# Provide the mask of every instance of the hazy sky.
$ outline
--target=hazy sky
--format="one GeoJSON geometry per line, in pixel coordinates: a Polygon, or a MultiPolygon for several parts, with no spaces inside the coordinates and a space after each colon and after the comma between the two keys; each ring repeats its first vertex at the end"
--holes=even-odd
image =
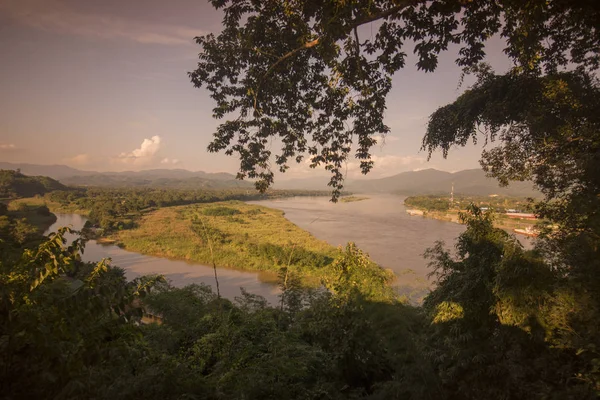
{"type": "MultiPolygon", "coordinates": [[[[81,169],[96,170],[134,170],[152,168],[183,168],[193,170],[237,172],[237,158],[207,153],[206,147],[217,124],[211,117],[212,102],[205,91],[192,88],[186,73],[194,69],[199,48],[193,41],[194,36],[220,31],[221,14],[201,0],[0,0],[0,161],[46,164],[64,164],[81,169]]],[[[454,65],[456,50],[442,57],[438,71],[432,75],[417,71],[411,58],[406,68],[394,77],[394,87],[388,99],[387,123],[392,130],[384,145],[373,149],[376,164],[372,177],[388,176],[406,170],[433,168],[451,171],[477,167],[481,147],[472,146],[451,152],[448,161],[438,156],[426,163],[426,154],[419,151],[428,115],[460,94],[458,87],[460,69],[454,65]]],[[[488,45],[492,64],[500,71],[510,65],[502,54],[500,40],[488,45]]],[[[284,178],[312,176],[316,173],[301,164],[284,178]]],[[[355,177],[355,163],[349,163],[348,176],[355,177]]]]}

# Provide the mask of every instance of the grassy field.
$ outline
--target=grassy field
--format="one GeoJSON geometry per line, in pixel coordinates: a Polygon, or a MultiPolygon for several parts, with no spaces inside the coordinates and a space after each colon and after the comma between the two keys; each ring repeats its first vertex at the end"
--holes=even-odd
{"type": "Polygon", "coordinates": [[[141,220],[137,228],[118,232],[111,236],[124,248],[145,254],[193,261],[209,265],[214,261],[217,266],[256,271],[271,271],[276,272],[283,266],[289,265],[303,276],[306,282],[316,281],[323,276],[324,270],[339,252],[336,248],[316,238],[285,219],[282,211],[236,201],[162,208],[146,215],[141,220]],[[211,257],[211,244],[213,252],[211,257]]]}
{"type": "Polygon", "coordinates": [[[89,211],[90,210],[80,209],[75,205],[71,205],[65,206],[57,202],[53,202],[43,197],[37,196],[35,197],[23,198],[10,201],[10,207],[15,208],[15,209],[19,207],[19,204],[25,204],[30,207],[37,207],[45,205],[49,208],[51,212],[60,213],[72,213],[84,215],[88,215],[89,211]]]}

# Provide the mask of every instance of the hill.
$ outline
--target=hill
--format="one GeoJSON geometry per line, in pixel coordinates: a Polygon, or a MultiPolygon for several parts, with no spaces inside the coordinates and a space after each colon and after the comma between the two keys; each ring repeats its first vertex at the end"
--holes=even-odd
{"type": "Polygon", "coordinates": [[[254,187],[252,182],[236,180],[234,174],[224,173],[209,173],[201,171],[190,171],[182,169],[156,169],[137,171],[109,172],[83,171],[63,165],[42,165],[21,163],[16,164],[0,162],[0,169],[19,169],[24,175],[44,175],[60,181],[62,184],[78,186],[127,187],[158,187],[179,189],[202,188],[211,189],[244,188],[250,189],[254,187]]]}
{"type": "Polygon", "coordinates": [[[0,198],[10,198],[31,197],[37,195],[43,195],[54,190],[63,190],[68,189],[63,184],[51,178],[44,176],[27,176],[18,171],[10,170],[0,170],[0,198]]]}
{"type": "Polygon", "coordinates": [[[454,183],[454,193],[485,196],[492,194],[521,197],[539,197],[540,193],[534,189],[532,182],[513,182],[507,187],[500,187],[495,179],[487,177],[483,170],[477,169],[464,170],[453,173],[431,169],[405,172],[389,177],[378,179],[349,182],[346,189],[353,192],[371,192],[396,193],[405,195],[424,194],[436,194],[449,193],[454,183]]]}
{"type": "Polygon", "coordinates": [[[189,174],[181,174],[185,178],[181,178],[160,173],[156,174],[146,173],[142,174],[136,173],[108,173],[85,176],[74,176],[61,179],[61,182],[69,185],[80,186],[119,187],[154,187],[178,189],[204,188],[209,189],[244,188],[252,189],[255,186],[250,182],[236,180],[234,176],[229,174],[209,174],[202,172],[200,176],[189,176],[189,174]],[[222,175],[230,175],[227,177],[222,175]]]}

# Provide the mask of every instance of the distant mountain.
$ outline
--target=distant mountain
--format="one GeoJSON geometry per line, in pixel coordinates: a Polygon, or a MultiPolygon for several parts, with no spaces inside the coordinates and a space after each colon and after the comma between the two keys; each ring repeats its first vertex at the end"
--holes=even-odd
{"type": "Polygon", "coordinates": [[[495,179],[487,177],[482,169],[473,169],[460,171],[453,173],[431,169],[404,172],[390,177],[378,179],[349,182],[345,189],[354,192],[371,192],[394,193],[407,195],[424,194],[436,194],[449,193],[452,189],[452,183],[456,194],[475,195],[488,195],[495,194],[519,197],[539,197],[540,193],[534,189],[532,182],[513,182],[507,187],[500,187],[495,179]]]}
{"type": "Polygon", "coordinates": [[[181,179],[172,177],[148,174],[146,175],[130,175],[123,173],[117,174],[101,174],[85,176],[76,176],[60,179],[63,183],[74,186],[126,187],[156,187],[178,189],[190,189],[199,188],[214,189],[237,188],[254,188],[253,183],[245,181],[236,180],[232,174],[228,179],[220,174],[215,174],[215,177],[208,173],[206,178],[195,176],[189,176],[181,179]]]}
{"type": "Polygon", "coordinates": [[[0,198],[10,198],[31,197],[37,195],[43,195],[48,192],[55,190],[64,190],[66,187],[54,179],[44,176],[28,176],[13,170],[0,170],[0,198]]]}
{"type": "Polygon", "coordinates": [[[79,170],[63,165],[43,165],[23,163],[14,163],[0,162],[0,169],[7,170],[18,170],[25,175],[32,176],[46,176],[58,180],[67,177],[97,174],[99,172],[83,171],[79,170]]]}
{"type": "Polygon", "coordinates": [[[234,174],[224,173],[209,173],[201,171],[190,171],[182,169],[155,169],[138,171],[108,172],[84,171],[61,165],[16,164],[0,162],[0,169],[20,170],[24,175],[44,175],[58,180],[65,185],[86,186],[125,187],[158,187],[187,189],[192,188],[209,188],[213,189],[236,188],[254,188],[253,182],[236,180],[234,174]]]}

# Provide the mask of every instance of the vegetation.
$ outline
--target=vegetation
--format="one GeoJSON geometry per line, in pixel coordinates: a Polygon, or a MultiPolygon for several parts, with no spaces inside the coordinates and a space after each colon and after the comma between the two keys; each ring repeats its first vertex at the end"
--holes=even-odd
{"type": "MultiPolygon", "coordinates": [[[[289,158],[308,150],[315,164],[323,164],[333,173],[332,186],[339,192],[342,166],[351,149],[352,135],[358,136],[358,156],[366,173],[371,167],[368,150],[374,143],[373,134],[388,132],[382,120],[391,74],[405,64],[404,43],[414,42],[420,69],[434,70],[439,52],[459,44],[459,63],[477,74],[478,82],[452,103],[433,113],[423,145],[430,152],[464,144],[481,130],[487,140],[498,140],[500,144],[482,155],[484,168],[501,181],[532,179],[544,196],[534,210],[557,228],[543,230],[536,249],[526,250],[510,235],[494,226],[493,215],[471,205],[461,216],[467,228],[450,251],[440,242],[427,252],[437,284],[420,308],[403,305],[388,288],[386,276],[351,243],[329,264],[323,290],[303,291],[293,270],[282,263],[280,279],[283,292],[279,304],[267,305],[263,299],[244,292],[238,302],[227,301],[205,287],[171,288],[153,278],[127,284],[119,271],[104,264],[84,265],[78,258],[81,240],[66,248],[62,232],[45,239],[21,241],[14,227],[0,243],[0,376],[4,398],[56,398],[359,399],[597,399],[600,395],[600,175],[600,84],[588,72],[599,67],[598,5],[588,1],[493,1],[249,2],[242,0],[213,0],[214,6],[225,7],[224,32],[197,38],[203,46],[198,69],[190,75],[197,86],[205,84],[217,103],[216,117],[239,111],[241,117],[224,120],[210,148],[241,155],[241,174],[259,178],[257,187],[264,190],[274,177],[268,168],[270,136],[279,136],[284,147],[276,162],[284,171],[289,158]],[[498,33],[507,40],[506,52],[514,62],[515,68],[500,77],[478,63],[483,57],[484,41],[498,33]],[[162,325],[139,326],[138,305],[162,317],[162,325]],[[359,39],[358,27],[382,19],[374,39],[359,39]]],[[[221,221],[201,229],[222,241],[230,240],[221,229],[251,215],[210,215],[195,211],[197,230],[205,219],[221,221]]]]}
{"type": "Polygon", "coordinates": [[[355,202],[367,200],[369,199],[368,197],[354,196],[345,196],[341,198],[340,197],[340,202],[345,203],[355,202]]]}
{"type": "Polygon", "coordinates": [[[66,187],[54,179],[42,176],[26,176],[20,173],[20,171],[6,170],[0,170],[0,199],[11,199],[23,197],[32,197],[36,195],[43,195],[54,190],[65,190],[66,187]]]}
{"type": "MultiPolygon", "coordinates": [[[[461,1],[346,1],[248,2],[244,0],[212,0],[213,7],[224,10],[223,29],[218,35],[211,33],[195,38],[201,47],[197,69],[189,73],[193,86],[206,88],[215,102],[213,116],[221,121],[208,150],[240,157],[239,177],[257,178],[256,187],[263,191],[273,183],[274,175],[271,165],[284,172],[292,161],[300,162],[308,155],[312,167],[322,166],[330,172],[334,200],[339,195],[343,185],[345,163],[353,151],[363,173],[368,173],[374,164],[369,150],[378,142],[375,136],[388,134],[389,128],[385,123],[386,97],[392,86],[392,76],[406,65],[407,54],[415,53],[417,69],[430,72],[437,68],[439,53],[458,48],[456,63],[469,72],[485,59],[485,44],[489,38],[499,36],[506,42],[504,51],[516,66],[509,76],[520,78],[525,87],[514,81],[516,91],[506,90],[506,86],[492,93],[511,96],[522,94],[520,101],[508,101],[516,112],[525,100],[531,105],[542,106],[535,93],[546,86],[536,79],[544,72],[554,74],[563,67],[577,70],[578,74],[599,67],[598,5],[593,1],[536,0],[524,2],[508,0],[461,1]],[[271,137],[281,138],[281,150],[275,154],[271,148],[271,137]]],[[[483,103],[471,95],[471,101],[461,103],[475,112],[462,118],[445,120],[450,131],[459,124],[468,129],[462,131],[457,144],[462,144],[474,132],[470,123],[478,121],[478,110],[483,103]]],[[[511,122],[505,108],[486,107],[490,114],[499,118],[498,128],[511,122]]],[[[528,142],[511,142],[525,152],[528,142]]],[[[594,101],[584,107],[593,110],[594,101]]],[[[520,155],[521,164],[529,159],[520,155]]],[[[550,76],[548,82],[559,82],[550,76]]],[[[430,123],[432,129],[438,124],[430,123]]]]}
{"type": "Polygon", "coordinates": [[[198,397],[220,399],[307,398],[467,398],[561,398],[594,399],[600,392],[595,370],[585,368],[595,355],[578,351],[565,340],[571,332],[572,293],[552,290],[557,277],[536,251],[526,251],[506,233],[493,227],[490,215],[473,208],[464,217],[468,229],[459,237],[455,259],[439,244],[428,252],[439,282],[422,307],[411,307],[397,300],[384,277],[357,248],[350,244],[330,265],[330,274],[322,281],[328,291],[307,291],[299,286],[297,276],[285,267],[280,271],[282,293],[279,304],[268,305],[264,299],[245,292],[234,302],[221,298],[207,287],[193,285],[177,290],[151,277],[126,284],[121,271],[104,263],[88,264],[79,261],[80,240],[65,248],[62,231],[23,251],[4,246],[0,256],[1,332],[4,339],[0,368],[4,397],[112,398],[167,398],[198,397]],[[139,325],[142,304],[146,311],[159,316],[161,324],[139,325]]]}
{"type": "Polygon", "coordinates": [[[533,203],[532,199],[498,196],[474,196],[454,195],[453,201],[447,196],[436,196],[431,195],[427,196],[411,196],[406,198],[404,202],[407,206],[429,211],[466,210],[472,204],[485,209],[491,209],[497,212],[502,213],[508,212],[508,210],[513,210],[517,212],[527,213],[533,211],[533,203]]]}
{"type": "Polygon", "coordinates": [[[278,272],[285,267],[306,282],[318,282],[326,276],[338,251],[327,243],[316,239],[284,218],[282,211],[240,202],[230,202],[163,208],[144,216],[136,229],[124,230],[112,236],[119,244],[127,249],[147,254],[188,260],[206,264],[240,269],[278,272]]]}
{"type": "Polygon", "coordinates": [[[442,220],[456,222],[460,222],[460,212],[468,209],[470,205],[476,205],[484,211],[497,213],[494,222],[496,227],[512,231],[517,228],[521,229],[532,228],[538,225],[535,221],[525,219],[509,217],[503,214],[511,210],[514,212],[531,213],[534,207],[533,199],[516,198],[496,196],[471,196],[457,195],[452,202],[448,196],[438,196],[428,195],[426,196],[410,196],[405,199],[404,204],[409,207],[424,211],[423,215],[427,217],[442,220]]]}
{"type": "MultiPolygon", "coordinates": [[[[179,190],[173,189],[147,188],[79,188],[66,191],[54,191],[46,195],[45,199],[54,211],[80,212],[87,215],[91,225],[101,229],[102,234],[108,234],[112,232],[135,227],[140,218],[147,213],[163,207],[202,203],[212,203],[227,200],[251,200],[295,196],[314,196],[325,195],[320,191],[300,191],[278,190],[263,194],[243,189],[228,189],[218,190],[196,189],[179,190]]],[[[22,201],[32,201],[27,198],[22,201]]]]}

